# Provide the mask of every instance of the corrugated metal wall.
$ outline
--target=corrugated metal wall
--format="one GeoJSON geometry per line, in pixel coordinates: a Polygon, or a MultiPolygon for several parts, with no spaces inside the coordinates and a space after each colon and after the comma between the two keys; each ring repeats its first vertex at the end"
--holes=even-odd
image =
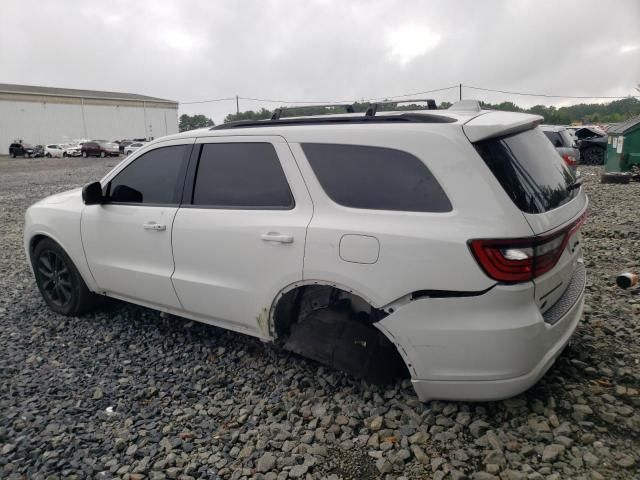
{"type": "Polygon", "coordinates": [[[10,143],[17,139],[34,144],[45,144],[69,141],[80,138],[113,140],[129,138],[156,138],[178,132],[178,120],[177,109],[171,108],[113,105],[103,105],[72,103],[54,103],[0,99],[0,153],[7,154],[10,143]]]}

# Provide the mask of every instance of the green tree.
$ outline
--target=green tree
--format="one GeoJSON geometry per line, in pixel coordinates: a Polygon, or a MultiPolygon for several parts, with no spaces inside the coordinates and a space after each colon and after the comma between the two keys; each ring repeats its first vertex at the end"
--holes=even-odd
{"type": "Polygon", "coordinates": [[[191,116],[184,114],[179,117],[179,131],[182,132],[202,128],[211,127],[215,125],[212,119],[200,114],[191,116]]]}

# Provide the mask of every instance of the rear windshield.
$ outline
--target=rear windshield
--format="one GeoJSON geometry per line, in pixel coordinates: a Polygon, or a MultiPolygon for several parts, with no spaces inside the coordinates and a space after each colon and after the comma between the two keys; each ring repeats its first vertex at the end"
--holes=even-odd
{"type": "Polygon", "coordinates": [[[485,140],[474,144],[477,150],[506,192],[519,209],[527,213],[542,213],[558,207],[568,202],[578,194],[578,188],[568,190],[567,188],[574,183],[575,179],[553,146],[538,128],[504,137],[485,140]]]}

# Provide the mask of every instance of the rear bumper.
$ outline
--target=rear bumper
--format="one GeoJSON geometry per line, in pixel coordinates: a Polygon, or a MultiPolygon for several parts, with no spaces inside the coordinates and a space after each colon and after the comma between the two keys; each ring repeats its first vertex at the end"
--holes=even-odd
{"type": "Polygon", "coordinates": [[[497,286],[481,296],[458,298],[426,298],[413,301],[376,324],[397,346],[412,375],[413,386],[420,400],[425,401],[436,399],[482,401],[504,399],[521,393],[536,383],[549,369],[567,344],[581,317],[584,304],[584,282],[573,303],[553,325],[546,322],[534,302],[532,285],[497,286]]]}

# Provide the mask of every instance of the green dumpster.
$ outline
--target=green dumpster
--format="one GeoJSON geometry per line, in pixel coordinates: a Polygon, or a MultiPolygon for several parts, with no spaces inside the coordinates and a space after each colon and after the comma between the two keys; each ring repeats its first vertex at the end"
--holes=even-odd
{"type": "Polygon", "coordinates": [[[611,128],[607,131],[608,136],[606,154],[605,172],[628,172],[640,167],[640,115],[611,128]]]}

